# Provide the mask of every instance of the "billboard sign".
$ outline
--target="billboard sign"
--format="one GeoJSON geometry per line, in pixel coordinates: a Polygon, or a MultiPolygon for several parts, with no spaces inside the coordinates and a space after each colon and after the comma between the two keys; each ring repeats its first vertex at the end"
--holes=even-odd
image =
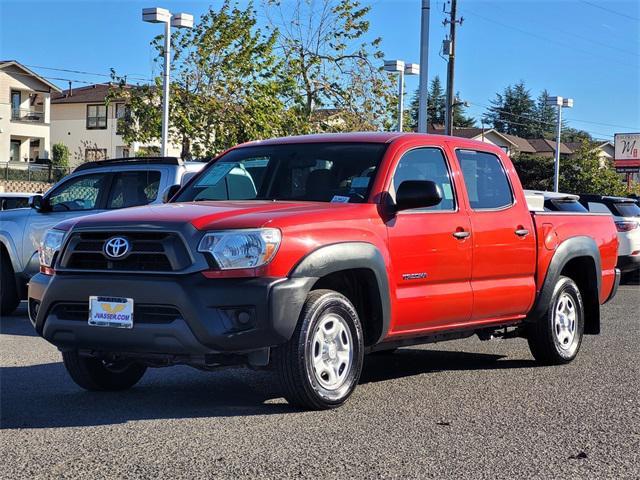
{"type": "Polygon", "coordinates": [[[614,157],[616,161],[627,160],[631,160],[640,161],[640,133],[622,133],[620,134],[615,134],[615,155],[614,157]]]}

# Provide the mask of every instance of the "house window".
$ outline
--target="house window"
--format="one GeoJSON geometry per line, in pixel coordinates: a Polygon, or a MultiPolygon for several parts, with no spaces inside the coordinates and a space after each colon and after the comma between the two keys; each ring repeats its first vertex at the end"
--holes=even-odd
{"type": "Polygon", "coordinates": [[[86,129],[107,129],[107,109],[106,105],[87,105],[87,114],[86,129]]]}
{"type": "Polygon", "coordinates": [[[124,103],[117,103],[115,106],[116,129],[116,134],[120,135],[122,134],[122,130],[120,126],[120,120],[125,119],[128,114],[128,109],[124,103]]]}
{"type": "Polygon", "coordinates": [[[107,158],[107,149],[95,148],[86,148],[85,151],[85,161],[94,161],[103,160],[107,158]]]}
{"type": "Polygon", "coordinates": [[[20,119],[21,97],[21,91],[11,90],[11,109],[12,119],[20,119]]]}

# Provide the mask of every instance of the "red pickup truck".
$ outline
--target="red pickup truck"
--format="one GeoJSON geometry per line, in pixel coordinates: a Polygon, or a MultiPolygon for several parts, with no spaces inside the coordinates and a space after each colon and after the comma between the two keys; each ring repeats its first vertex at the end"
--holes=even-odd
{"type": "Polygon", "coordinates": [[[533,355],[541,364],[563,364],[576,358],[583,335],[600,332],[600,306],[615,295],[618,283],[616,230],[610,215],[556,212],[530,212],[516,172],[504,151],[487,144],[453,137],[392,133],[367,133],[293,137],[248,143],[226,151],[180,189],[169,189],[167,203],[109,212],[63,222],[47,233],[40,251],[41,271],[29,285],[29,316],[38,333],[61,350],[65,366],[76,384],[91,390],[117,390],[133,386],[148,368],[184,364],[207,370],[228,364],[276,369],[287,401],[313,410],[339,406],[349,397],[359,380],[365,354],[406,346],[478,335],[482,340],[497,336],[527,338],[533,355]]]}

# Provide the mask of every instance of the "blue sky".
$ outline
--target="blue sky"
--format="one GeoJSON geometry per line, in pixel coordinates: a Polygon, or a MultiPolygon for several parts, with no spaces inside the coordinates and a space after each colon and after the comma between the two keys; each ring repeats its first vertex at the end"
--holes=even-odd
{"type": "MultiPolygon", "coordinates": [[[[640,131],[640,2],[591,0],[539,1],[504,0],[500,1],[459,0],[459,12],[465,21],[458,31],[456,74],[456,88],[471,105],[468,113],[479,119],[490,99],[507,85],[523,79],[535,96],[545,87],[551,94],[574,98],[576,107],[564,113],[571,126],[589,131],[598,138],[608,138],[616,132],[640,131]]],[[[161,26],[141,23],[141,7],[162,6],[172,10],[192,13],[197,17],[209,7],[219,5],[218,1],[82,1],[68,2],[58,1],[0,0],[0,59],[16,59],[25,65],[83,71],[108,75],[110,67],[119,72],[146,78],[155,73],[149,40],[161,31],[161,26]]],[[[371,35],[383,37],[382,48],[388,58],[399,58],[411,62],[419,62],[420,0],[362,0],[371,6],[371,35]]],[[[432,0],[429,75],[439,74],[444,82],[447,63],[437,55],[446,31],[443,25],[443,0],[432,0]]],[[[107,77],[32,68],[66,89],[66,79],[76,80],[75,87],[87,82],[103,82],[107,77]]],[[[412,92],[417,86],[417,77],[407,77],[407,91],[412,92]]]]}

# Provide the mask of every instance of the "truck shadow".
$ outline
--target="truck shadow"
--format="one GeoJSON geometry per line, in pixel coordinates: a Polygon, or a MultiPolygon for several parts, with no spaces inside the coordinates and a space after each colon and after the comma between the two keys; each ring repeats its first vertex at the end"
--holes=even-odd
{"type": "Polygon", "coordinates": [[[28,318],[26,302],[22,302],[16,311],[10,316],[0,316],[0,334],[23,336],[38,336],[28,318]]]}
{"type": "MultiPolygon", "coordinates": [[[[246,369],[232,369],[213,372],[202,372],[186,367],[149,370],[139,385],[126,392],[86,392],[72,383],[61,362],[26,366],[9,366],[0,368],[0,429],[25,428],[53,428],[121,424],[134,420],[246,416],[294,413],[299,411],[290,407],[280,396],[275,376],[270,372],[257,372],[246,369]]],[[[443,370],[468,370],[530,367],[533,361],[501,360],[503,356],[474,353],[404,349],[392,355],[366,357],[361,383],[377,382],[443,370]]]]}

